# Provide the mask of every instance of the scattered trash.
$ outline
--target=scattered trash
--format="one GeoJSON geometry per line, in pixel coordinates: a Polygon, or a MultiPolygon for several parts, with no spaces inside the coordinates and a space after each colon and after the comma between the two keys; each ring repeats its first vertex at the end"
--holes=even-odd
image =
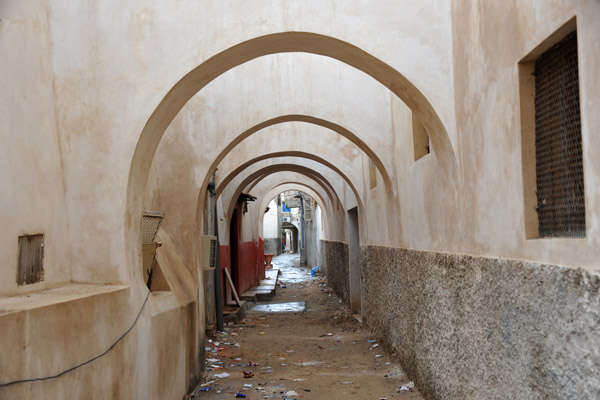
{"type": "Polygon", "coordinates": [[[243,371],[244,378],[250,378],[254,377],[254,373],[252,372],[243,371]]]}
{"type": "Polygon", "coordinates": [[[214,377],[221,379],[225,378],[230,376],[230,374],[226,373],[218,373],[220,374],[215,374],[214,377]]]}
{"type": "Polygon", "coordinates": [[[244,387],[248,388],[252,388],[253,385],[251,384],[244,384],[244,387]]]}
{"type": "Polygon", "coordinates": [[[298,393],[292,390],[285,393],[287,394],[284,395],[289,396],[297,396],[298,394],[298,393]]]}
{"type": "Polygon", "coordinates": [[[411,381],[404,386],[409,387],[407,388],[412,389],[416,386],[415,385],[413,381],[411,381]]]}
{"type": "Polygon", "coordinates": [[[346,385],[354,383],[351,381],[344,381],[339,383],[343,384],[341,385],[346,385]]]}
{"type": "Polygon", "coordinates": [[[313,276],[313,277],[319,273],[320,271],[320,267],[318,266],[316,266],[311,269],[311,276],[313,276]]]}
{"type": "Polygon", "coordinates": [[[201,392],[207,392],[212,388],[209,386],[207,387],[205,387],[198,390],[201,392]]]}
{"type": "Polygon", "coordinates": [[[309,362],[304,362],[294,363],[294,365],[299,366],[321,366],[325,364],[325,362],[315,361],[307,361],[309,362]]]}
{"type": "Polygon", "coordinates": [[[326,333],[328,334],[320,335],[320,337],[332,337],[333,335],[333,333],[326,333]]]}
{"type": "Polygon", "coordinates": [[[238,398],[246,398],[246,395],[242,393],[238,392],[237,391],[235,397],[238,398]]]}
{"type": "Polygon", "coordinates": [[[371,349],[377,348],[379,345],[378,343],[374,343],[370,348],[371,349]]]}
{"type": "Polygon", "coordinates": [[[378,354],[374,356],[376,357],[374,358],[379,358],[384,357],[382,355],[378,354]]]}
{"type": "Polygon", "coordinates": [[[259,332],[260,335],[264,335],[267,333],[265,332],[259,332]]]}

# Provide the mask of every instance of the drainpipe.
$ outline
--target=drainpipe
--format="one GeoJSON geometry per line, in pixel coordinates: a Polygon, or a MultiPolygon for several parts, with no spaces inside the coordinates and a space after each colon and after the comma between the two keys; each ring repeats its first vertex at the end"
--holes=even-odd
{"type": "Polygon", "coordinates": [[[303,196],[299,191],[298,194],[299,198],[300,196],[301,212],[301,224],[300,222],[301,229],[301,235],[302,241],[301,250],[305,250],[305,239],[304,220],[304,211],[303,200],[303,196]]]}
{"type": "Polygon", "coordinates": [[[215,297],[216,309],[217,330],[222,332],[224,330],[223,311],[223,301],[221,277],[220,250],[220,246],[218,228],[218,220],[216,195],[215,186],[216,170],[211,177],[208,189],[210,192],[213,199],[214,206],[213,210],[214,214],[214,230],[217,242],[216,247],[217,251],[216,260],[216,264],[214,274],[215,297]]]}

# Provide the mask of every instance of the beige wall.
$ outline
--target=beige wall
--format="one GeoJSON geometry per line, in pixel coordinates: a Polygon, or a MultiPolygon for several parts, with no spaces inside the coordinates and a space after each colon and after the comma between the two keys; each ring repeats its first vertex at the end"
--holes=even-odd
{"type": "MultiPolygon", "coordinates": [[[[218,177],[261,154],[320,147],[312,153],[339,167],[353,184],[356,194],[338,175],[312,160],[296,157],[285,161],[297,171],[307,168],[326,174],[330,189],[293,171],[244,179],[275,160],[264,160],[242,169],[222,192],[230,196],[249,187],[260,195],[244,219],[244,240],[258,237],[262,230],[261,205],[266,195],[283,184],[302,184],[323,198],[324,239],[346,241],[345,211],[359,203],[360,243],[528,260],[597,269],[600,252],[600,165],[594,152],[600,145],[593,127],[600,126],[600,48],[600,9],[596,1],[440,1],[422,2],[311,0],[301,3],[224,1],[166,2],[101,0],[96,2],[7,0],[0,4],[0,70],[5,75],[0,84],[0,119],[4,146],[0,150],[1,207],[3,226],[0,254],[5,257],[0,272],[0,297],[67,286],[69,294],[52,294],[53,303],[92,311],[81,332],[98,334],[97,351],[118,333],[103,322],[111,319],[115,327],[127,326],[147,293],[142,281],[139,227],[142,208],[163,211],[166,216],[158,237],[165,243],[158,255],[172,292],[151,296],[139,323],[120,351],[120,362],[134,370],[131,380],[117,384],[119,393],[127,393],[165,372],[171,388],[144,389],[144,398],[180,397],[200,371],[203,331],[203,290],[197,274],[198,240],[204,229],[202,218],[208,178],[216,167],[218,177]],[[578,20],[582,129],[588,233],[585,239],[526,239],[524,226],[518,73],[517,62],[574,15],[578,20]],[[43,283],[18,288],[15,282],[18,235],[43,232],[46,236],[46,274],[43,283]],[[431,137],[432,153],[414,162],[412,135],[412,114],[418,115],[431,137]],[[284,35],[234,48],[224,59],[210,57],[252,38],[283,32],[314,32],[344,41],[328,41],[321,37],[284,35]],[[285,120],[259,130],[265,121],[293,113],[312,119],[310,123],[285,120]],[[92,285],[94,296],[82,296],[76,282],[92,285]],[[370,158],[377,166],[377,185],[371,188],[370,158]],[[263,43],[269,54],[236,66],[261,52],[263,43]],[[321,54],[283,53],[292,47],[321,54]],[[177,332],[168,329],[177,323],[186,328],[177,332]],[[106,300],[115,305],[108,310],[100,307],[106,300]],[[173,343],[172,352],[166,352],[162,343],[173,343]],[[103,285],[122,288],[104,293],[103,285]],[[175,84],[192,71],[183,85],[175,84]],[[113,318],[114,309],[126,310],[113,318]],[[145,351],[155,345],[159,353],[145,351]]],[[[43,374],[32,359],[18,363],[21,354],[13,353],[14,368],[0,376],[0,382],[43,374]]],[[[86,372],[43,385],[55,397],[88,376],[86,372]]],[[[69,353],[56,359],[56,369],[71,367],[83,353],[69,353]]],[[[107,382],[115,361],[109,358],[92,367],[107,382]]],[[[47,310],[67,327],[73,322],[63,308],[54,305],[47,310]]],[[[30,308],[31,330],[43,329],[46,320],[37,317],[37,299],[30,308]]],[[[48,341],[48,348],[67,345],[69,337],[58,333],[48,341]]],[[[11,388],[11,396],[29,397],[31,386],[11,388]]],[[[228,243],[227,218],[219,226],[223,244],[228,243]]],[[[220,217],[226,217],[230,198],[219,201],[220,217]]],[[[7,332],[9,318],[0,314],[0,331],[7,332]]],[[[0,347],[0,355],[10,352],[13,341],[0,347]]],[[[97,393],[110,396],[107,388],[97,393]]],[[[17,312],[11,318],[26,318],[17,312]]]]}
{"type": "Polygon", "coordinates": [[[516,258],[597,269],[600,244],[597,233],[600,210],[597,206],[599,195],[597,182],[600,176],[600,165],[594,152],[600,146],[593,126],[598,126],[600,99],[599,59],[597,53],[599,36],[600,10],[596,2],[546,2],[543,8],[536,2],[481,3],[470,1],[453,6],[456,104],[463,186],[460,193],[462,230],[460,249],[466,253],[516,258]],[[586,209],[587,234],[585,239],[525,239],[521,152],[521,127],[519,101],[518,62],[573,16],[577,16],[580,91],[586,209]]]}
{"type": "Polygon", "coordinates": [[[2,239],[0,243],[0,253],[2,260],[0,271],[0,296],[39,290],[56,286],[71,280],[71,257],[65,205],[65,181],[57,130],[51,61],[51,44],[48,33],[48,22],[45,1],[17,2],[13,1],[0,4],[0,51],[2,58],[0,65],[0,128],[2,139],[0,150],[0,181],[2,185],[0,192],[0,205],[2,212],[2,239]],[[44,280],[40,283],[18,287],[16,281],[18,258],[18,237],[22,235],[44,233],[44,280]]]}

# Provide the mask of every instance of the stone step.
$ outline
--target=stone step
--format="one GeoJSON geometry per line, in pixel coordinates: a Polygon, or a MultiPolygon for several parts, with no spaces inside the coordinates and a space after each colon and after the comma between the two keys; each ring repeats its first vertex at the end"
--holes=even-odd
{"type": "Polygon", "coordinates": [[[277,285],[277,281],[280,271],[276,268],[275,268],[265,270],[265,279],[261,280],[258,285],[254,287],[243,293],[240,297],[241,300],[243,300],[254,303],[262,301],[268,301],[274,296],[277,285]]]}

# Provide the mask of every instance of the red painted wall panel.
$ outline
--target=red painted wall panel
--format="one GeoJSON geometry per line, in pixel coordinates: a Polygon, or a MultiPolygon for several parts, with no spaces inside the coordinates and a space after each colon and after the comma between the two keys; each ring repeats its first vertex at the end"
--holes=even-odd
{"type": "Polygon", "coordinates": [[[263,238],[259,237],[258,243],[257,256],[257,263],[256,261],[258,275],[258,279],[264,279],[265,277],[264,253],[264,242],[263,238]]]}
{"type": "Polygon", "coordinates": [[[242,242],[239,248],[239,255],[238,259],[239,261],[236,288],[241,293],[243,293],[252,287],[257,285],[258,283],[256,267],[256,245],[254,241],[242,242]]]}

